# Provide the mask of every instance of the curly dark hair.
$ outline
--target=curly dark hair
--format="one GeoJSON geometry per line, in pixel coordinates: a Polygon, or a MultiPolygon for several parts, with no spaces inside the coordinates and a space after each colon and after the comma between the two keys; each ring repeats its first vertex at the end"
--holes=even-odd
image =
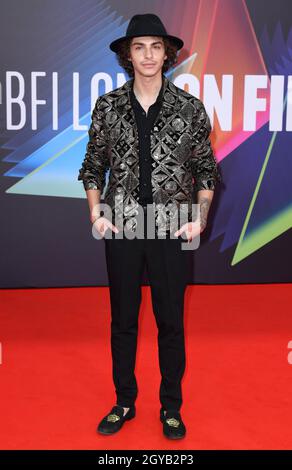
{"type": "MultiPolygon", "coordinates": [[[[125,38],[119,46],[119,50],[116,54],[119,65],[125,70],[129,77],[134,77],[134,69],[131,61],[128,60],[130,56],[130,47],[132,38],[125,38]]],[[[171,41],[167,38],[162,37],[164,43],[165,51],[166,56],[167,54],[167,59],[165,59],[162,69],[162,73],[167,72],[173,65],[177,63],[178,59],[178,53],[177,55],[178,50],[177,46],[171,41]]]]}

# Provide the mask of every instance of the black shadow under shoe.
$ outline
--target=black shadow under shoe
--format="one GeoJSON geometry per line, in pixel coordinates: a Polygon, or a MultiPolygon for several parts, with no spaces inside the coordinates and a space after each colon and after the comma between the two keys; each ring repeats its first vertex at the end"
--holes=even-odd
{"type": "Polygon", "coordinates": [[[123,406],[115,405],[111,410],[100,422],[97,428],[97,432],[105,435],[109,435],[114,433],[120,430],[125,421],[134,418],[136,413],[135,405],[129,408],[129,409],[124,417],[124,411],[123,406]]]}
{"type": "Polygon", "coordinates": [[[163,433],[167,438],[172,439],[180,439],[184,437],[186,433],[186,428],[183,422],[179,411],[175,410],[167,410],[165,414],[164,413],[165,410],[161,409],[160,412],[160,420],[163,424],[163,433]]]}

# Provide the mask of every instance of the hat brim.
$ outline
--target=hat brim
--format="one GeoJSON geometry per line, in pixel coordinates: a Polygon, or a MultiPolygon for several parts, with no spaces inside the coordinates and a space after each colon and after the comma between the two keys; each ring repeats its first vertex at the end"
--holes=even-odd
{"type": "MultiPolygon", "coordinates": [[[[116,53],[119,51],[119,47],[124,40],[131,38],[142,36],[146,36],[146,34],[142,34],[140,35],[136,34],[132,36],[124,36],[115,40],[114,41],[110,43],[109,47],[112,51],[116,53]]],[[[169,40],[174,42],[178,50],[182,48],[184,44],[183,40],[175,36],[159,34],[158,36],[164,37],[169,39],[169,40]]]]}

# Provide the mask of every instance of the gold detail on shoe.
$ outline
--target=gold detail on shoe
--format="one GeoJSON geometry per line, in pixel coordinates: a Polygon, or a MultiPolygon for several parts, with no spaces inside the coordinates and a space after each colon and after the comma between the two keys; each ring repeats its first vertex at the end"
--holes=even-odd
{"type": "Polygon", "coordinates": [[[178,427],[180,423],[177,419],[173,418],[170,418],[166,420],[167,424],[170,426],[174,427],[178,427]]]}
{"type": "Polygon", "coordinates": [[[120,418],[118,415],[114,414],[110,414],[109,416],[108,414],[107,421],[111,422],[115,422],[121,419],[120,418]]]}

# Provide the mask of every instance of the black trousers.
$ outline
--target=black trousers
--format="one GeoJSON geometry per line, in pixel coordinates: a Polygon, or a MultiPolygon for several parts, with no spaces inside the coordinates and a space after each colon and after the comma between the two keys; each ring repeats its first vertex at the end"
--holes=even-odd
{"type": "Polygon", "coordinates": [[[181,382],[185,368],[184,307],[184,299],[185,289],[189,281],[191,270],[192,250],[181,250],[181,244],[186,241],[181,236],[176,239],[170,238],[137,238],[129,239],[105,238],[105,250],[110,293],[111,311],[111,337],[112,371],[118,405],[129,407],[134,404],[138,393],[138,388],[134,370],[136,358],[138,323],[138,318],[141,301],[141,284],[145,262],[151,291],[152,305],[158,330],[158,340],[159,362],[161,377],[159,395],[162,408],[179,410],[182,404],[182,393],[181,382]]]}

